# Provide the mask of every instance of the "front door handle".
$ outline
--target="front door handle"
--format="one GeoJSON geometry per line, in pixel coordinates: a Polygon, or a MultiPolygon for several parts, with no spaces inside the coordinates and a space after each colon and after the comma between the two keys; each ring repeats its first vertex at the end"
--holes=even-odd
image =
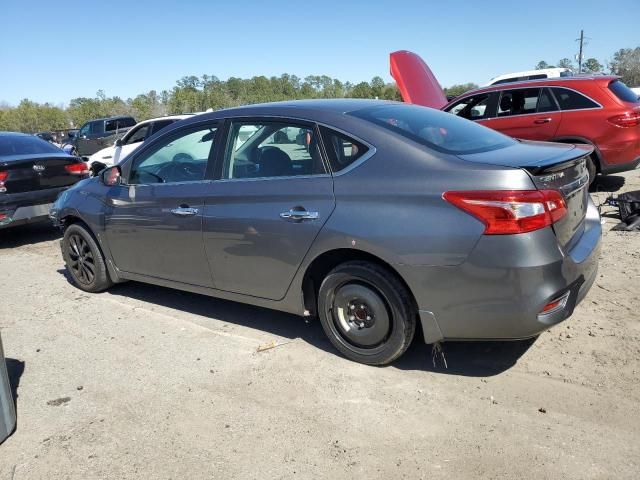
{"type": "Polygon", "coordinates": [[[181,217],[193,216],[198,214],[198,209],[196,208],[184,207],[178,207],[180,208],[175,208],[170,211],[174,215],[181,217]]]}
{"type": "Polygon", "coordinates": [[[302,210],[298,210],[292,209],[285,212],[280,213],[280,218],[291,221],[315,220],[319,217],[319,213],[310,211],[302,210]]]}
{"type": "Polygon", "coordinates": [[[549,123],[553,120],[552,119],[548,117],[546,118],[540,118],[535,120],[534,123],[537,124],[542,124],[549,123]]]}

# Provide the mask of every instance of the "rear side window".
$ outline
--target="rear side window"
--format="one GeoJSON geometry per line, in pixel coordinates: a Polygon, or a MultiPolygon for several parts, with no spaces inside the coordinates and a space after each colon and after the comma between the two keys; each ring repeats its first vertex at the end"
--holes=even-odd
{"type": "Polygon", "coordinates": [[[621,100],[625,102],[638,103],[640,100],[639,96],[622,82],[618,80],[613,80],[609,85],[609,89],[621,100]]]}
{"type": "Polygon", "coordinates": [[[20,135],[0,135],[0,157],[4,156],[33,154],[62,153],[60,149],[44,140],[36,136],[20,135]]]}
{"type": "Polygon", "coordinates": [[[541,92],[540,96],[538,100],[537,112],[539,113],[557,111],[558,108],[555,102],[548,89],[544,88],[541,92]]]}
{"type": "Polygon", "coordinates": [[[135,121],[131,118],[121,118],[117,119],[105,121],[105,131],[108,132],[114,131],[125,128],[135,125],[135,121]]]}
{"type": "Polygon", "coordinates": [[[341,133],[332,130],[326,127],[320,127],[323,140],[331,168],[334,173],[342,170],[352,164],[364,155],[369,150],[366,146],[359,142],[341,133]]]}
{"type": "Polygon", "coordinates": [[[453,154],[463,154],[478,153],[506,147],[514,144],[515,140],[493,130],[471,121],[440,111],[420,106],[404,104],[398,105],[394,104],[367,108],[348,113],[363,119],[437,151],[453,154]]]}
{"type": "Polygon", "coordinates": [[[600,108],[599,104],[579,93],[565,88],[555,87],[552,90],[561,110],[574,110],[581,109],[600,108]]]}

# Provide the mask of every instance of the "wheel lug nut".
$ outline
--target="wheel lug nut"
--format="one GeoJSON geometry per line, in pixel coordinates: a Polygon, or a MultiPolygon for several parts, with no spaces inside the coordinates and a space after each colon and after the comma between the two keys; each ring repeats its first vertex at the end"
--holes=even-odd
{"type": "Polygon", "coordinates": [[[367,316],[366,319],[366,320],[370,321],[368,320],[371,320],[371,317],[369,316],[367,316]]]}
{"type": "Polygon", "coordinates": [[[351,304],[353,305],[350,305],[350,309],[353,310],[355,309],[355,305],[351,304]]]}
{"type": "Polygon", "coordinates": [[[355,320],[355,316],[351,315],[350,314],[349,319],[350,321],[354,321],[355,320]]]}

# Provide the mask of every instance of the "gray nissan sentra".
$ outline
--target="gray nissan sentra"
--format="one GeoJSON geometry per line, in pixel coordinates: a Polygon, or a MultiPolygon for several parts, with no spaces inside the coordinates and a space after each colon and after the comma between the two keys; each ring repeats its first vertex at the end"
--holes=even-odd
{"type": "Polygon", "coordinates": [[[97,178],[85,180],[61,194],[50,213],[55,224],[63,228],[62,253],[68,270],[78,288],[95,293],[124,280],[140,281],[319,318],[331,342],[346,357],[366,364],[387,364],[400,356],[408,347],[420,322],[426,343],[450,340],[513,339],[532,337],[569,317],[596,277],[601,229],[599,215],[587,192],[588,176],[585,162],[592,150],[591,146],[518,141],[467,120],[429,108],[391,102],[346,99],[286,102],[248,106],[200,115],[175,123],[150,139],[120,165],[102,171],[97,178]]]}

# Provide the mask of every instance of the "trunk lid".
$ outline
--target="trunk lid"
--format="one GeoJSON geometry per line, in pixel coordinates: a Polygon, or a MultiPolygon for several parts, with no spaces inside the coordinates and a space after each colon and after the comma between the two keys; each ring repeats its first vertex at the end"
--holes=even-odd
{"type": "Polygon", "coordinates": [[[390,72],[397,84],[402,97],[405,102],[429,107],[437,109],[442,109],[447,103],[446,97],[442,88],[432,72],[425,62],[416,54],[409,51],[404,50],[394,52],[390,54],[390,72]]]}
{"type": "Polygon", "coordinates": [[[62,153],[16,155],[0,157],[0,172],[7,172],[7,177],[4,181],[5,193],[9,194],[64,187],[75,184],[82,176],[68,172],[65,167],[72,164],[83,163],[82,159],[62,153]]]}
{"type": "Polygon", "coordinates": [[[557,190],[561,192],[567,205],[567,214],[552,226],[560,245],[569,251],[579,239],[584,231],[584,220],[586,215],[589,198],[588,188],[589,182],[589,177],[586,165],[586,158],[593,152],[593,147],[588,145],[579,145],[557,144],[545,142],[520,141],[516,144],[502,149],[475,154],[459,155],[462,160],[524,169],[528,173],[536,187],[541,190],[557,190]]]}

